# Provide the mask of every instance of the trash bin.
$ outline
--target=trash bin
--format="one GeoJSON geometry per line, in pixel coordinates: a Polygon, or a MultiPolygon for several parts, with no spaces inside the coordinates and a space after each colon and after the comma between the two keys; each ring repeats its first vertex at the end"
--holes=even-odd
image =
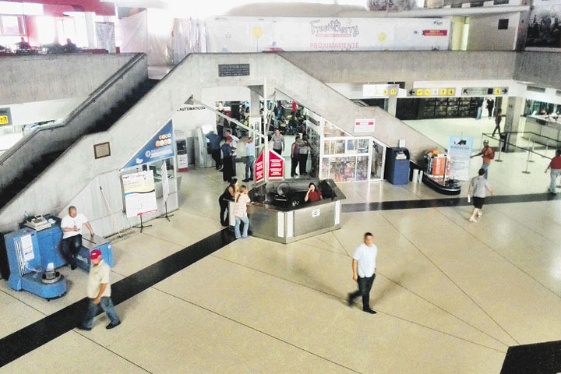
{"type": "Polygon", "coordinates": [[[386,158],[386,179],[391,183],[395,185],[404,185],[408,184],[410,170],[409,151],[405,148],[401,148],[398,147],[394,148],[388,148],[386,158]]]}

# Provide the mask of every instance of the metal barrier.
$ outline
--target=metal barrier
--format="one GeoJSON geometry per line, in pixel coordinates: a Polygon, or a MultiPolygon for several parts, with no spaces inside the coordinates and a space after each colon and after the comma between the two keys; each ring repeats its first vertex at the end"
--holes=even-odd
{"type": "Polygon", "coordinates": [[[482,133],[482,140],[488,138],[491,140],[498,140],[499,148],[499,153],[498,158],[494,161],[498,162],[502,162],[501,157],[503,148],[513,147],[527,153],[526,162],[526,168],[521,172],[525,174],[530,174],[532,173],[528,170],[529,164],[536,161],[531,159],[533,154],[534,154],[543,158],[552,159],[547,154],[551,143],[555,142],[556,146],[555,149],[558,149],[561,145],[561,140],[551,138],[532,132],[504,132],[500,134],[504,136],[504,140],[501,136],[498,139],[490,133],[482,133]],[[509,141],[512,136],[517,136],[520,134],[529,134],[528,141],[531,144],[527,147],[520,146],[509,141]],[[540,140],[539,143],[545,145],[545,149],[544,153],[536,151],[536,140],[540,140]]]}

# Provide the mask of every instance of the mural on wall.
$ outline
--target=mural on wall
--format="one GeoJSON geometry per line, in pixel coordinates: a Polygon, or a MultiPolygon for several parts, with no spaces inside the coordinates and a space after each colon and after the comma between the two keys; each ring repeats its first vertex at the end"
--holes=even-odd
{"type": "Polygon", "coordinates": [[[557,48],[561,48],[561,38],[560,40],[561,28],[559,17],[561,14],[561,0],[553,0],[549,1],[539,0],[535,0],[530,16],[530,19],[527,34],[526,47],[536,47],[557,48]]]}

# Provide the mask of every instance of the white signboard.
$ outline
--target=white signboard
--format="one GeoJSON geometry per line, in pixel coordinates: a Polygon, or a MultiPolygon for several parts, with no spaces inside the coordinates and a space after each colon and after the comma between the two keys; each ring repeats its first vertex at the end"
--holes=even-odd
{"type": "Polygon", "coordinates": [[[369,133],[374,132],[375,128],[375,122],[374,118],[370,119],[355,119],[355,123],[354,130],[355,133],[369,133]]]}
{"type": "Polygon", "coordinates": [[[402,18],[398,19],[366,18],[292,18],[217,17],[206,19],[207,52],[251,52],[310,51],[330,51],[411,50],[448,50],[450,31],[450,20],[439,19],[402,18]]]}
{"type": "Polygon", "coordinates": [[[122,176],[123,187],[124,191],[126,211],[127,217],[133,217],[149,213],[157,212],[157,206],[153,170],[149,170],[136,173],[128,174],[122,176]]]}

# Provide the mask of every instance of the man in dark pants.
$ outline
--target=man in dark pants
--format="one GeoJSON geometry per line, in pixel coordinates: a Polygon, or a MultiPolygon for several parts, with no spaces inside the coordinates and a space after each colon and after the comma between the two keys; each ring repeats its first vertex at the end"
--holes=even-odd
{"type": "Polygon", "coordinates": [[[215,133],[213,132],[215,131],[210,131],[206,136],[209,142],[209,146],[211,154],[212,157],[215,162],[216,171],[217,170],[222,170],[221,150],[220,147],[221,140],[220,136],[215,133]]]}
{"type": "Polygon", "coordinates": [[[94,232],[92,227],[85,216],[77,211],[76,207],[70,206],[68,211],[68,215],[64,217],[61,222],[61,229],[63,233],[61,249],[64,257],[73,270],[77,268],[76,257],[82,245],[82,227],[84,224],[93,238],[94,232]]]}
{"type": "Polygon", "coordinates": [[[352,262],[353,280],[358,282],[358,290],[348,294],[348,305],[353,306],[355,297],[362,296],[363,307],[363,311],[372,314],[376,314],[376,311],[372,310],[370,306],[370,292],[374,283],[376,266],[376,258],[378,253],[378,249],[374,242],[373,235],[369,232],[364,234],[363,244],[356,248],[354,253],[352,262]]]}

